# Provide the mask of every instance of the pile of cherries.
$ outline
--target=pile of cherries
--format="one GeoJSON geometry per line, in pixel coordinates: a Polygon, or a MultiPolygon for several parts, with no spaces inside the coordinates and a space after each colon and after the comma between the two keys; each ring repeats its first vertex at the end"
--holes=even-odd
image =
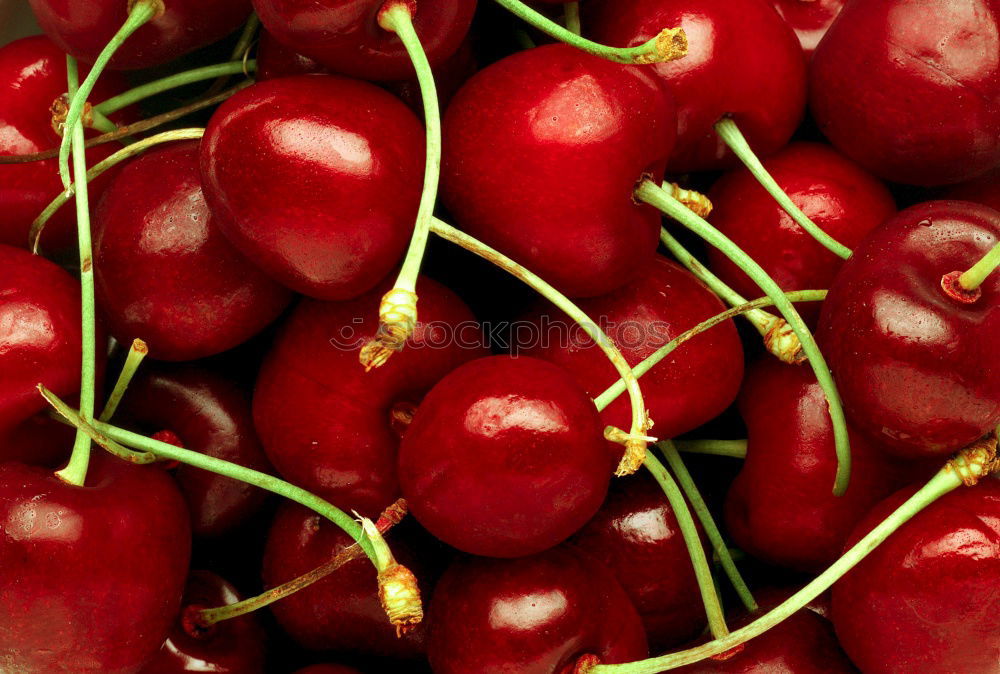
{"type": "Polygon", "coordinates": [[[1000,670],[1000,272],[1000,0],[480,0],[29,0],[43,34],[0,45],[0,672],[582,674],[685,672],[997,674],[1000,670]]]}

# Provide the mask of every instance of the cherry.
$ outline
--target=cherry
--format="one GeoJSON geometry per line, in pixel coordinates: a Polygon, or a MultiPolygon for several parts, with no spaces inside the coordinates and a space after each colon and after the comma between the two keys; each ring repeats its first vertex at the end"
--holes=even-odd
{"type": "Polygon", "coordinates": [[[632,196],[636,183],[646,174],[659,181],[675,135],[674,110],[669,96],[646,68],[619,65],[563,45],[550,45],[513,54],[479,72],[457,93],[445,114],[442,197],[463,229],[521,263],[570,296],[601,296],[635,278],[655,252],[660,217],[654,209],[634,202],[632,196]]]}
{"type": "Polygon", "coordinates": [[[870,232],[838,274],[823,305],[817,336],[841,393],[849,421],[897,455],[914,458],[947,454],[976,440],[1000,423],[1000,382],[993,374],[1000,370],[1000,354],[993,348],[994,336],[1000,327],[1000,277],[994,273],[980,286],[981,298],[970,305],[956,301],[942,289],[942,276],[969,268],[986,254],[1000,238],[1000,213],[987,207],[960,201],[932,201],[908,208],[870,232]]]}
{"type": "Polygon", "coordinates": [[[399,438],[407,420],[395,428],[393,417],[406,416],[434,384],[459,364],[485,354],[480,328],[467,308],[449,289],[423,278],[418,284],[421,323],[405,347],[382,367],[367,373],[358,361],[359,350],[375,330],[379,301],[386,287],[379,287],[354,301],[339,303],[303,300],[286,321],[259,373],[253,403],[255,423],[268,456],[282,476],[346,509],[354,509],[373,517],[400,494],[395,470],[399,438]]]}
{"type": "Polygon", "coordinates": [[[1000,210],[1000,166],[971,181],[952,186],[943,196],[947,199],[971,201],[985,205],[996,210],[1000,210]]]}
{"type": "MultiPolygon", "coordinates": [[[[157,16],[138,29],[112,57],[109,67],[115,69],[131,69],[146,68],[162,64],[226,36],[246,20],[251,10],[249,0],[214,0],[210,4],[195,0],[166,0],[157,16]]],[[[134,2],[119,0],[29,0],[41,29],[63,50],[85,62],[91,63],[124,23],[134,2]]]]}
{"type": "MultiPolygon", "coordinates": [[[[413,75],[413,66],[402,43],[396,35],[380,27],[378,21],[379,12],[390,3],[385,0],[321,0],[304,4],[295,0],[254,0],[253,4],[264,26],[277,40],[299,51],[334,71],[360,78],[376,80],[399,80],[413,75]]],[[[432,66],[441,63],[458,49],[469,28],[476,6],[475,0],[422,0],[411,3],[414,27],[432,66]]]]}
{"type": "MultiPolygon", "coordinates": [[[[50,107],[67,89],[65,54],[46,36],[33,36],[14,41],[0,48],[0,97],[4,102],[0,112],[0,155],[25,155],[50,150],[58,146],[61,139],[52,128],[50,107]]],[[[29,228],[32,222],[51,201],[63,191],[56,166],[56,158],[33,162],[0,165],[0,243],[27,248],[29,228]]],[[[60,252],[76,246],[75,212],[72,205],[60,208],[48,223],[41,243],[48,250],[60,252]]],[[[101,79],[94,89],[93,98],[98,102],[122,92],[127,86],[122,76],[113,73],[101,79]]],[[[114,144],[104,144],[87,150],[88,164],[108,157],[116,148],[114,144]]],[[[88,184],[90,194],[95,200],[107,186],[112,174],[107,174],[88,184]]],[[[125,122],[132,118],[129,110],[110,115],[114,122],[125,122]]]]}
{"type": "Polygon", "coordinates": [[[142,670],[140,674],[171,674],[185,672],[209,672],[239,674],[264,674],[264,646],[265,634],[254,615],[247,615],[222,622],[207,628],[201,628],[191,620],[192,611],[200,607],[212,607],[233,604],[241,599],[235,587],[223,578],[209,571],[195,570],[189,575],[182,603],[183,609],[156,657],[142,670]]]}
{"type": "Polygon", "coordinates": [[[696,637],[706,625],[706,618],[693,568],[675,516],[658,484],[650,476],[638,474],[613,481],[607,500],[594,518],[571,539],[572,543],[603,563],[613,574],[631,600],[642,619],[652,650],[657,653],[696,637]]]}
{"type": "Polygon", "coordinates": [[[275,279],[297,291],[322,299],[351,299],[372,288],[398,263],[412,229],[420,197],[423,173],[424,130],[412,112],[396,98],[373,85],[333,75],[310,75],[266,81],[242,90],[220,106],[208,124],[201,148],[201,167],[206,198],[224,233],[243,253],[275,279]]]}
{"type": "Polygon", "coordinates": [[[439,581],[428,610],[429,631],[428,656],[435,674],[467,674],[483,672],[517,672],[521,674],[572,674],[581,656],[597,656],[603,664],[627,662],[646,657],[647,647],[641,620],[630,600],[606,568],[574,548],[562,546],[533,556],[510,560],[465,557],[455,562],[439,581]]]}
{"type": "Polygon", "coordinates": [[[558,544],[584,525],[599,508],[618,458],[603,439],[599,416],[590,398],[580,389],[568,371],[536,358],[495,356],[463,364],[441,380],[421,403],[400,445],[398,469],[401,489],[415,518],[437,538],[467,553],[500,557],[515,557],[535,553],[558,544]]]}
{"type": "Polygon", "coordinates": [[[837,148],[883,179],[918,185],[939,185],[971,179],[1000,163],[1000,60],[997,56],[1000,25],[1000,3],[995,0],[971,0],[943,5],[932,0],[881,0],[848,3],[817,49],[812,62],[810,78],[811,109],[821,130],[837,148]]]}
{"type": "Polygon", "coordinates": [[[315,664],[298,670],[293,674],[362,674],[356,669],[345,665],[331,664],[315,664]]]}
{"type": "MultiPolygon", "coordinates": [[[[677,264],[657,255],[640,277],[621,288],[601,297],[577,301],[578,306],[591,317],[597,317],[630,365],[634,366],[681,333],[724,311],[726,307],[706,286],[677,264]]],[[[734,324],[730,321],[698,336],[681,346],[641,379],[644,397],[657,437],[674,437],[704,424],[724,411],[735,399],[743,375],[743,350],[734,324]]],[[[516,324],[518,330],[536,331],[541,338],[523,350],[523,354],[545,359],[564,368],[591,397],[597,397],[619,378],[614,368],[596,344],[559,312],[547,307],[528,315],[516,324]]],[[[601,413],[603,423],[628,429],[631,412],[628,397],[620,396],[601,413]]]]}
{"type": "Polygon", "coordinates": [[[837,17],[847,0],[770,0],[774,7],[781,17],[792,27],[796,34],[807,58],[811,56],[831,25],[837,17]]]}
{"type": "Polygon", "coordinates": [[[203,196],[198,166],[199,142],[183,142],[153,149],[123,167],[108,188],[94,215],[94,251],[98,302],[116,339],[125,345],[138,337],[145,341],[153,358],[164,360],[191,360],[219,353],[246,341],[273,321],[291,300],[291,293],[251,264],[224,237],[203,196]]]}
{"type": "MultiPolygon", "coordinates": [[[[738,169],[723,176],[708,194],[714,206],[710,221],[759,263],[784,291],[828,288],[843,261],[815,240],[785,212],[746,169],[738,169]]],[[[811,143],[793,143],[765,161],[764,166],[797,206],[825,232],[849,248],[856,246],[869,231],[896,212],[894,201],[885,186],[854,163],[827,146],[811,143]]],[[[711,269],[724,281],[745,297],[753,299],[763,294],[752,280],[717,249],[710,247],[708,253],[711,269]]],[[[813,302],[795,305],[811,325],[817,320],[821,304],[813,302]]]]}
{"type": "Polygon", "coordinates": [[[758,155],[769,155],[785,145],[802,118],[806,95],[806,68],[802,50],[791,28],[778,16],[767,0],[733,0],[722,4],[711,0],[638,0],[624,4],[610,0],[585,4],[585,24],[595,40],[617,46],[639,45],[657,34],[663,26],[681,26],[688,37],[688,55],[678,60],[649,66],[671,91],[677,101],[678,127],[677,144],[667,169],[674,173],[731,167],[738,163],[712,126],[725,116],[732,117],[758,155]]]}
{"type": "MultiPolygon", "coordinates": [[[[995,673],[1000,653],[1000,479],[983,479],[976,487],[956,489],[925,508],[900,528],[833,587],[833,619],[839,639],[850,657],[866,673],[900,672],[961,672],[965,674],[995,673]]],[[[915,486],[899,492],[877,506],[855,529],[847,545],[854,543],[917,490],[915,486]]]]}
{"type": "Polygon", "coordinates": [[[14,463],[0,464],[0,587],[5,609],[0,616],[0,662],[5,670],[40,672],[67,671],[136,672],[152,657],[164,642],[181,600],[190,554],[190,532],[185,504],[169,476],[157,466],[137,467],[100,453],[92,458],[86,486],[80,487],[64,482],[46,469],[14,463]]]}
{"type": "MultiPolygon", "coordinates": [[[[132,382],[120,408],[120,414],[131,422],[154,431],[168,431],[174,433],[183,447],[264,472],[271,472],[270,465],[255,434],[249,398],[229,380],[205,368],[150,366],[132,382]]],[[[261,508],[267,493],[246,483],[182,464],[173,472],[190,510],[193,534],[204,537],[215,537],[230,531],[250,519],[261,508]]]]}
{"type": "Polygon", "coordinates": [[[281,43],[266,29],[261,28],[256,53],[257,68],[255,77],[260,81],[305,74],[329,74],[330,70],[321,64],[281,43]]]}

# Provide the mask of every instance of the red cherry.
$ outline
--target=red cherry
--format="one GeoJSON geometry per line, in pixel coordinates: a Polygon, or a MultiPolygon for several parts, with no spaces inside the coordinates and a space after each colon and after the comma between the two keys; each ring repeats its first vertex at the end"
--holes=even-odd
{"type": "Polygon", "coordinates": [[[848,3],[817,49],[812,62],[810,81],[811,109],[822,131],[837,148],[882,178],[915,185],[937,185],[969,180],[1000,163],[1000,0],[967,0],[942,4],[933,0],[877,0],[848,3]]]}
{"type": "Polygon", "coordinates": [[[606,502],[591,521],[571,539],[574,544],[604,564],[613,574],[631,600],[641,617],[653,652],[661,652],[696,637],[706,625],[706,619],[699,589],[689,555],[675,516],[658,484],[649,476],[637,475],[613,481],[606,502]]]}
{"type": "Polygon", "coordinates": [[[665,26],[681,26],[687,35],[689,50],[683,59],[648,66],[671,90],[677,102],[678,126],[677,144],[667,169],[674,173],[731,167],[739,164],[712,127],[724,116],[732,117],[758,155],[769,155],[785,145],[803,117],[806,93],[806,63],[794,32],[776,13],[767,0],[730,0],[722,4],[713,0],[637,0],[625,4],[611,0],[588,3],[585,24],[595,40],[615,46],[636,46],[652,38],[665,26]]]}
{"type": "Polygon", "coordinates": [[[206,197],[226,236],[249,258],[277,280],[302,293],[322,299],[351,299],[370,289],[396,266],[412,231],[422,186],[424,131],[416,117],[401,101],[371,84],[331,75],[310,75],[267,81],[242,90],[221,105],[209,122],[201,149],[201,167],[206,197]]]}
{"type": "Polygon", "coordinates": [[[199,143],[187,142],[154,149],[125,165],[111,183],[95,213],[93,226],[97,298],[113,334],[124,345],[138,337],[146,341],[151,357],[162,360],[191,360],[220,353],[248,340],[274,320],[291,300],[291,294],[244,258],[222,234],[203,197],[198,165],[199,143]]]}
{"type": "Polygon", "coordinates": [[[477,674],[481,672],[516,672],[520,674],[572,674],[580,657],[595,654],[604,665],[644,659],[648,651],[641,621],[630,600],[606,568],[574,548],[562,546],[533,556],[510,560],[467,558],[455,562],[439,581],[428,610],[429,631],[428,655],[435,674],[477,674]]]}
{"type": "MultiPolygon", "coordinates": [[[[112,57],[109,67],[113,69],[137,69],[160,65],[226,36],[246,20],[251,11],[250,0],[217,0],[207,3],[196,0],[168,0],[163,3],[164,11],[136,31],[112,57]]],[[[63,50],[88,63],[92,63],[125,21],[132,3],[121,0],[30,0],[30,4],[41,27],[63,50]]]]}
{"type": "Polygon", "coordinates": [[[183,608],[170,633],[154,660],[141,670],[141,674],[179,674],[183,672],[212,672],[222,674],[264,674],[264,646],[265,634],[253,613],[202,628],[190,620],[191,614],[200,608],[211,608],[232,604],[242,599],[234,586],[213,572],[196,570],[190,573],[182,604],[183,608]]]}
{"type": "MultiPolygon", "coordinates": [[[[1000,480],[990,478],[971,488],[961,487],[937,500],[901,527],[833,587],[833,620],[841,642],[853,661],[867,674],[906,672],[960,672],[964,674],[992,674],[1000,661],[1000,480]]],[[[877,506],[856,528],[847,544],[853,544],[917,490],[915,486],[899,492],[877,506]]]]}
{"type": "Polygon", "coordinates": [[[879,440],[879,445],[905,457],[940,456],[972,443],[1000,423],[1000,381],[994,374],[1000,370],[1000,353],[993,346],[1000,323],[1000,275],[992,274],[980,287],[983,296],[972,304],[959,303],[942,291],[941,276],[971,267],[1000,239],[1000,213],[984,206],[958,201],[933,201],[908,208],[872,231],[843,266],[823,304],[817,337],[833,373],[849,418],[856,428],[879,440]]]}
{"type": "Polygon", "coordinates": [[[395,470],[399,435],[392,427],[393,411],[413,407],[443,376],[462,363],[485,354],[480,328],[467,308],[452,292],[430,280],[420,279],[416,290],[420,298],[420,323],[406,346],[383,366],[366,374],[358,359],[359,350],[376,330],[380,298],[388,286],[380,287],[352,302],[332,303],[304,300],[290,315],[260,371],[253,400],[256,427],[269,458],[284,477],[346,509],[354,509],[373,517],[400,494],[395,470]]]}
{"type": "Polygon", "coordinates": [[[67,462],[74,442],[75,429],[48,416],[47,409],[36,414],[3,435],[0,441],[0,461],[16,461],[31,465],[40,466],[56,470],[67,462]]]}
{"type": "Polygon", "coordinates": [[[774,7],[779,14],[794,30],[807,57],[811,56],[831,25],[837,17],[847,0],[770,0],[774,7]]]}
{"type": "Polygon", "coordinates": [[[137,467],[102,454],[93,455],[86,486],[72,486],[45,469],[14,463],[0,465],[0,589],[5,609],[0,615],[0,661],[5,669],[36,672],[104,672],[121,674],[138,671],[161,647],[180,604],[190,555],[190,534],[186,506],[170,477],[159,466],[137,467]]]}
{"type": "Polygon", "coordinates": [[[401,489],[415,518],[436,537],[460,550],[474,554],[501,557],[518,557],[553,547],[583,526],[602,504],[617,457],[608,447],[596,408],[566,370],[536,358],[497,356],[466,363],[442,379],[421,403],[400,445],[398,470],[401,489]]]}
{"type": "MultiPolygon", "coordinates": [[[[843,261],[819,243],[789,216],[745,168],[723,175],[708,194],[714,206],[710,221],[759,263],[784,291],[828,288],[843,261]]],[[[893,200],[885,186],[854,163],[827,146],[810,143],[794,143],[766,160],[764,166],[797,206],[823,230],[848,248],[856,246],[869,231],[897,212],[893,200]]],[[[757,285],[725,256],[710,246],[708,256],[713,271],[745,298],[754,299],[763,294],[757,285]]],[[[806,320],[813,324],[818,318],[820,303],[811,302],[795,305],[806,320]]]]}
{"type": "Polygon", "coordinates": [[[256,53],[257,68],[256,73],[257,82],[284,77],[308,74],[329,74],[330,70],[312,59],[286,46],[277,40],[269,31],[261,28],[256,53]]]}
{"type": "MultiPolygon", "coordinates": [[[[321,0],[305,3],[295,0],[254,0],[253,4],[264,26],[277,40],[306,55],[336,72],[371,80],[397,80],[412,76],[414,72],[409,56],[398,36],[378,26],[378,15],[384,4],[385,0],[321,0]]],[[[411,2],[414,27],[431,65],[439,64],[456,51],[468,31],[476,6],[475,0],[422,0],[417,3],[411,2]]]]}
{"type": "Polygon", "coordinates": [[[551,45],[517,53],[477,73],[456,95],[445,114],[442,197],[464,230],[510,256],[571,296],[599,296],[634,279],[655,252],[660,216],[653,208],[633,202],[635,184],[646,174],[659,181],[675,135],[673,106],[668,95],[646,69],[615,64],[563,45],[551,45]]]}
{"type": "Polygon", "coordinates": [[[945,194],[943,198],[957,200],[971,201],[985,205],[996,210],[1000,210],[1000,166],[971,181],[953,186],[945,194]]]}
{"type": "MultiPolygon", "coordinates": [[[[681,333],[724,311],[726,307],[706,286],[677,264],[657,255],[640,277],[608,295],[579,301],[578,306],[602,326],[633,367],[681,333]]],[[[698,336],[682,345],[640,379],[645,402],[658,437],[674,437],[698,427],[719,415],[732,403],[738,392],[743,372],[743,350],[734,323],[728,322],[698,336]]],[[[548,307],[525,318],[527,324],[536,328],[540,339],[523,350],[524,354],[545,359],[564,368],[591,397],[596,397],[619,379],[617,372],[597,345],[558,310],[548,307]]],[[[602,422],[628,429],[631,416],[629,399],[622,394],[602,412],[602,422]]],[[[524,329],[520,321],[517,330],[524,329]]]]}
{"type": "Polygon", "coordinates": [[[359,670],[344,665],[330,664],[319,664],[312,665],[296,671],[294,674],[362,674],[359,670]]]}

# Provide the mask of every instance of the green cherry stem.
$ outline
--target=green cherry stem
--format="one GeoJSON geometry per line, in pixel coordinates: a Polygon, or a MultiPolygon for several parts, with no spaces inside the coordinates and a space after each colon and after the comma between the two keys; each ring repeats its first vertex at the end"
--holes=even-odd
{"type": "Polygon", "coordinates": [[[715,552],[715,556],[747,611],[753,612],[758,609],[758,605],[736,566],[735,562],[725,541],[694,481],[676,448],[670,440],[665,440],[656,444],[670,467],[701,524],[715,552]]]}
{"type": "MultiPolygon", "coordinates": [[[[231,53],[231,60],[244,64],[241,71],[247,76],[253,71],[248,67],[250,62],[249,55],[260,26],[260,19],[254,11],[244,25],[240,35],[231,53]]],[[[221,73],[204,95],[211,96],[221,91],[228,81],[229,76],[237,73],[221,73]]]]}
{"type": "Polygon", "coordinates": [[[104,408],[98,417],[99,421],[107,422],[111,420],[136,372],[141,363],[148,353],[148,347],[144,341],[138,338],[133,340],[118,378],[104,408]]]}
{"type": "Polygon", "coordinates": [[[500,5],[524,21],[553,38],[593,55],[622,64],[647,64],[671,61],[686,56],[688,46],[685,32],[680,28],[663,29],[656,37],[641,45],[629,48],[616,48],[594,42],[574,33],[518,0],[494,0],[500,5]]]}
{"type": "Polygon", "coordinates": [[[53,407],[52,418],[74,427],[80,432],[84,433],[94,442],[116,457],[131,463],[142,465],[152,463],[159,460],[157,456],[148,452],[135,452],[114,441],[98,432],[91,424],[82,419],[78,412],[74,410],[41,384],[37,387],[42,397],[53,407]]]}
{"type": "Polygon", "coordinates": [[[119,129],[117,125],[109,119],[100,111],[91,107],[89,114],[89,127],[102,133],[112,133],[119,129]]]}
{"type": "Polygon", "coordinates": [[[101,113],[108,115],[160,93],[185,85],[206,80],[243,73],[245,68],[247,72],[254,72],[256,68],[256,60],[249,60],[245,63],[241,61],[233,61],[197,68],[168,76],[136,87],[104,101],[94,108],[94,112],[101,113]]]}
{"type": "MultiPolygon", "coordinates": [[[[622,440],[626,450],[616,472],[620,476],[633,473],[641,466],[646,455],[646,444],[653,439],[645,435],[649,423],[641,391],[636,377],[616,345],[599,326],[568,298],[542,279],[506,256],[474,238],[434,217],[431,224],[431,232],[479,256],[522,281],[551,302],[579,325],[602,350],[620,375],[623,389],[628,392],[631,404],[632,418],[630,432],[622,440]]],[[[617,430],[610,426],[606,431],[606,437],[610,431],[617,430]]]]}
{"type": "Polygon", "coordinates": [[[565,19],[566,29],[577,36],[582,36],[582,28],[581,23],[579,1],[575,0],[564,3],[565,19]]]}
{"type": "Polygon", "coordinates": [[[1000,264],[1000,243],[997,243],[992,249],[970,268],[959,276],[958,282],[962,289],[969,291],[976,291],[986,279],[1000,264]]]}
{"type": "Polygon", "coordinates": [[[846,491],[850,477],[851,461],[850,447],[843,407],[829,368],[811,333],[792,303],[772,278],[748,255],[726,236],[705,220],[685,207],[670,194],[650,180],[643,180],[634,193],[640,201],[650,204],[692,231],[725,255],[751,278],[774,302],[775,306],[797,336],[821,387],[826,395],[829,412],[833,427],[838,466],[833,491],[835,495],[841,496],[846,491]]]}
{"type": "Polygon", "coordinates": [[[100,75],[119,47],[139,28],[164,12],[163,0],[130,0],[128,17],[121,27],[100,53],[91,68],[87,76],[77,91],[70,96],[70,104],[60,149],[59,156],[59,171],[64,187],[68,188],[70,183],[69,160],[71,145],[71,130],[81,116],[88,98],[100,75]]]}
{"type": "Polygon", "coordinates": [[[394,353],[402,349],[414,330],[417,320],[417,305],[416,284],[429,237],[434,208],[436,202],[441,168],[441,123],[439,102],[433,73],[413,24],[410,6],[403,0],[387,0],[378,14],[379,25],[385,30],[396,34],[404,45],[415,69],[422,98],[426,132],[425,172],[422,192],[411,241],[394,286],[383,296],[379,310],[379,324],[375,338],[361,349],[359,357],[366,370],[379,367],[394,353]]]}
{"type": "Polygon", "coordinates": [[[702,440],[674,440],[673,443],[678,450],[684,453],[720,456],[745,460],[747,451],[747,439],[728,440],[704,439],[702,440]]]}
{"type": "Polygon", "coordinates": [[[753,151],[735,121],[727,116],[715,123],[715,129],[719,136],[730,149],[735,154],[761,185],[795,222],[808,232],[816,241],[841,258],[846,259],[851,256],[852,251],[834,239],[805,215],[773,178],[753,151]]]}

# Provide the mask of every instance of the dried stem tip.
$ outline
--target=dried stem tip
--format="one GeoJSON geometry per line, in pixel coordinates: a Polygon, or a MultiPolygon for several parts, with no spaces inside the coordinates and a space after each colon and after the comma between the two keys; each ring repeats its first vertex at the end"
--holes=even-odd
{"type": "Polygon", "coordinates": [[[655,44],[652,52],[638,56],[635,60],[636,64],[642,65],[672,61],[684,57],[688,50],[688,43],[684,29],[682,27],[663,29],[651,42],[655,44]]]}
{"type": "Polygon", "coordinates": [[[797,335],[785,319],[768,314],[770,318],[763,335],[765,345],[769,352],[785,363],[794,365],[799,364],[807,360],[800,341],[797,335]]]}
{"type": "MultiPolygon", "coordinates": [[[[64,133],[66,121],[69,113],[70,103],[68,94],[64,93],[55,99],[51,105],[49,110],[51,115],[51,127],[56,134],[61,137],[64,133]]],[[[86,128],[93,128],[93,113],[91,104],[88,102],[84,102],[80,118],[82,125],[86,128]]]]}
{"type": "Polygon", "coordinates": [[[624,445],[625,452],[614,474],[619,477],[630,475],[636,472],[643,464],[648,443],[656,442],[656,438],[649,436],[632,434],[614,426],[606,426],[603,436],[609,441],[624,445]]]}
{"type": "Polygon", "coordinates": [[[423,618],[423,611],[419,587],[415,576],[408,568],[396,562],[378,527],[370,519],[361,517],[360,522],[365,534],[372,543],[377,570],[378,594],[381,605],[391,624],[395,626],[397,636],[401,636],[421,622],[423,618]]]}
{"type": "Polygon", "coordinates": [[[358,358],[367,371],[379,367],[385,363],[393,353],[401,350],[415,329],[417,320],[417,295],[409,290],[394,288],[383,296],[379,309],[380,323],[375,337],[362,348],[358,358]]]}
{"type": "Polygon", "coordinates": [[[997,456],[998,437],[996,429],[979,440],[960,451],[947,465],[948,469],[955,471],[966,486],[974,486],[984,477],[996,472],[1000,471],[1000,460],[997,456]]]}
{"type": "Polygon", "coordinates": [[[669,183],[663,186],[668,187],[672,190],[672,196],[686,207],[697,215],[703,218],[707,218],[711,213],[713,209],[713,204],[707,196],[699,192],[682,188],[676,183],[669,183]]]}

